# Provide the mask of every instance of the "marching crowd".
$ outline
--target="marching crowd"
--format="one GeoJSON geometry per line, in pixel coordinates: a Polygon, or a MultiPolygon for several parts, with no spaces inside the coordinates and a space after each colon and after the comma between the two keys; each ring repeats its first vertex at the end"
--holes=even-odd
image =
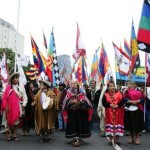
{"type": "Polygon", "coordinates": [[[121,85],[116,87],[114,82],[111,79],[107,85],[100,84],[100,88],[96,89],[96,80],[91,80],[89,85],[84,85],[80,87],[77,80],[72,80],[69,88],[64,83],[60,83],[58,89],[54,88],[48,80],[39,80],[37,88],[32,82],[28,82],[24,87],[19,82],[19,78],[20,74],[17,72],[9,75],[9,83],[4,89],[0,81],[0,93],[1,91],[0,100],[0,123],[4,122],[6,138],[7,141],[19,141],[18,132],[18,128],[22,128],[22,134],[29,136],[30,134],[30,129],[34,127],[36,134],[39,138],[40,142],[51,142],[54,140],[52,135],[56,130],[65,131],[65,138],[71,138],[70,144],[75,147],[78,147],[85,143],[83,139],[91,136],[91,130],[96,130],[101,137],[109,137],[108,145],[116,144],[121,145],[120,138],[125,132],[131,135],[127,143],[139,145],[140,143],[140,134],[143,130],[150,131],[150,102],[148,94],[143,87],[139,88],[135,82],[127,81],[125,88],[121,89],[121,85]]]}

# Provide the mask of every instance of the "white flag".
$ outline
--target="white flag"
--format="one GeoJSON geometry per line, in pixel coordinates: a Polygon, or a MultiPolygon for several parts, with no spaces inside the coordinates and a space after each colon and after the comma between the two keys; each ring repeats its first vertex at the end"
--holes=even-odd
{"type": "Polygon", "coordinates": [[[19,57],[19,62],[18,63],[22,66],[23,66],[27,67],[29,63],[30,57],[25,55],[23,55],[19,57]]]}
{"type": "Polygon", "coordinates": [[[128,56],[119,48],[113,43],[114,49],[115,50],[115,54],[117,61],[117,65],[118,69],[121,74],[128,75],[130,70],[131,61],[129,57],[130,56],[128,56]]]}
{"type": "Polygon", "coordinates": [[[24,73],[23,69],[20,63],[19,58],[17,58],[17,59],[18,72],[20,73],[19,82],[24,85],[27,83],[26,77],[24,73]]]}
{"type": "Polygon", "coordinates": [[[147,56],[146,61],[146,63],[147,71],[150,72],[150,54],[146,53],[146,58],[147,56]]]}
{"type": "Polygon", "coordinates": [[[6,56],[4,52],[1,63],[0,64],[1,72],[0,73],[4,80],[7,80],[8,79],[8,75],[6,67],[6,56]]]}

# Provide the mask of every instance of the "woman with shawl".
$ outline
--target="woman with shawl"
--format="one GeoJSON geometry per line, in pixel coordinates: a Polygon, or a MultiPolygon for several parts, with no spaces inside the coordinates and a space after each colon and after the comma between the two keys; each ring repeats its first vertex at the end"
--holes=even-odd
{"type": "Polygon", "coordinates": [[[81,138],[91,137],[90,126],[90,122],[92,118],[93,110],[92,106],[90,102],[85,95],[85,93],[80,91],[79,86],[77,81],[72,81],[71,86],[71,87],[67,92],[67,94],[62,106],[64,121],[66,124],[66,129],[65,133],[66,138],[73,138],[73,140],[69,142],[71,144],[76,147],[77,147],[84,143],[84,142],[81,138]]]}

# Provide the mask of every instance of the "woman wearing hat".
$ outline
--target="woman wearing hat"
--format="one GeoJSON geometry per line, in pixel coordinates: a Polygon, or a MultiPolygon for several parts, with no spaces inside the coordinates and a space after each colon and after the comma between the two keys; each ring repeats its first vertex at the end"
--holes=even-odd
{"type": "Polygon", "coordinates": [[[66,134],[66,138],[73,138],[73,140],[69,142],[71,144],[76,147],[77,147],[84,143],[84,142],[81,138],[91,137],[90,126],[90,122],[92,118],[93,113],[93,109],[91,104],[90,102],[85,95],[85,93],[81,92],[77,81],[72,81],[71,86],[71,87],[67,92],[67,94],[62,106],[63,112],[64,121],[66,124],[66,131],[65,129],[66,134]]]}
{"type": "Polygon", "coordinates": [[[39,81],[40,85],[40,89],[39,92],[35,95],[34,102],[33,101],[32,105],[35,105],[35,130],[37,134],[41,136],[40,142],[52,142],[52,138],[51,135],[55,118],[55,114],[56,100],[56,94],[50,89],[51,85],[51,83],[47,81],[43,80],[41,80],[39,81]]]}
{"type": "Polygon", "coordinates": [[[27,103],[27,98],[24,86],[20,85],[19,82],[19,78],[20,74],[16,72],[11,75],[10,74],[9,80],[9,84],[6,88],[4,92],[4,94],[2,100],[2,110],[6,112],[6,119],[8,127],[8,131],[9,130],[7,139],[8,141],[15,140],[17,141],[18,140],[17,133],[17,125],[18,125],[20,121],[19,120],[23,113],[25,107],[27,103]]]}

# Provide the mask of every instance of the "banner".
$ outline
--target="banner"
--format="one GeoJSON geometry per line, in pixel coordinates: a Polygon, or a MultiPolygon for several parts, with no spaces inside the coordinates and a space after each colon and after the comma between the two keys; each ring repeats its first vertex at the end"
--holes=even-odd
{"type": "MultiPolygon", "coordinates": [[[[140,82],[144,83],[145,81],[145,67],[138,67],[137,71],[135,75],[132,74],[131,79],[132,81],[136,82],[140,82]]],[[[129,80],[129,77],[125,75],[119,73],[118,69],[117,68],[116,66],[116,80],[125,80],[123,81],[129,80]]]]}

